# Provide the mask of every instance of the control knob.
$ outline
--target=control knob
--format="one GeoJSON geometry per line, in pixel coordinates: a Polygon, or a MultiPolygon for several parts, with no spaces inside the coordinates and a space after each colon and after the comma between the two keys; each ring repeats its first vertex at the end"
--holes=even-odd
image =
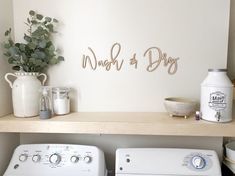
{"type": "Polygon", "coordinates": [[[194,156],[192,159],[192,164],[194,168],[199,169],[203,169],[205,167],[206,163],[204,158],[200,156],[194,156]]]}
{"type": "Polygon", "coordinates": [[[42,157],[38,154],[34,155],[33,154],[32,161],[36,163],[39,162],[40,162],[41,158],[42,157]]]}
{"type": "Polygon", "coordinates": [[[28,159],[28,155],[26,154],[21,154],[19,157],[19,161],[24,162],[28,159]]]}
{"type": "Polygon", "coordinates": [[[86,163],[90,163],[92,160],[91,156],[86,156],[85,155],[84,160],[86,163]]]}
{"type": "Polygon", "coordinates": [[[52,154],[49,158],[49,162],[56,165],[60,163],[61,161],[61,156],[59,154],[56,153],[52,154]]]}
{"type": "Polygon", "coordinates": [[[74,155],[72,157],[71,155],[70,161],[73,163],[77,163],[79,161],[79,157],[74,155]]]}

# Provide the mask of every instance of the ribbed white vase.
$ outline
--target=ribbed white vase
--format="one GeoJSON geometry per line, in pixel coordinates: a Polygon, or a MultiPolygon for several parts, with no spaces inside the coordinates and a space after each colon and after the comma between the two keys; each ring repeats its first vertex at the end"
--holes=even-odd
{"type": "Polygon", "coordinates": [[[41,74],[34,72],[16,72],[15,74],[11,73],[7,73],[5,76],[6,81],[7,81],[12,89],[13,110],[16,117],[30,117],[37,116],[39,113],[39,100],[40,94],[39,90],[42,84],[43,86],[47,78],[46,74],[41,73],[41,74]],[[12,83],[7,77],[12,76],[16,78],[16,80],[12,83]],[[44,76],[42,83],[39,81],[38,77],[41,77],[39,76],[44,76]]]}

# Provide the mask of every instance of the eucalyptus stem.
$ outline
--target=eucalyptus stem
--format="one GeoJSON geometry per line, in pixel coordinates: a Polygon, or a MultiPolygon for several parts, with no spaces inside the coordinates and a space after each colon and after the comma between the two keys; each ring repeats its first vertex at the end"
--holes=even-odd
{"type": "Polygon", "coordinates": [[[4,47],[7,51],[3,54],[8,58],[8,62],[13,65],[13,70],[18,70],[22,69],[26,72],[40,72],[44,71],[47,67],[51,65],[58,64],[59,62],[64,60],[64,57],[59,55],[51,38],[52,34],[56,33],[54,29],[55,25],[58,21],[57,19],[41,15],[30,9],[29,14],[30,15],[27,19],[27,22],[25,23],[28,27],[27,32],[24,36],[25,43],[17,43],[12,40],[11,35],[11,29],[9,29],[5,32],[5,36],[8,37],[8,41],[4,43],[4,47]]]}

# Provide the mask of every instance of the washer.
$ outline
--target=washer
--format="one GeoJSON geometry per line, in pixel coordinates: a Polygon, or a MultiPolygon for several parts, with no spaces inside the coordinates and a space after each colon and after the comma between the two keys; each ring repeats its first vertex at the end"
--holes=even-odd
{"type": "Polygon", "coordinates": [[[104,154],[101,150],[94,146],[77,145],[61,144],[31,144],[27,145],[21,145],[16,148],[13,155],[9,165],[4,175],[5,176],[49,176],[53,175],[60,176],[107,176],[107,172],[104,158],[104,154]]]}
{"type": "Polygon", "coordinates": [[[185,149],[159,148],[127,148],[125,149],[118,149],[116,152],[116,168],[115,175],[118,176],[180,176],[222,176],[221,171],[220,163],[217,155],[215,151],[207,150],[185,149]]]}

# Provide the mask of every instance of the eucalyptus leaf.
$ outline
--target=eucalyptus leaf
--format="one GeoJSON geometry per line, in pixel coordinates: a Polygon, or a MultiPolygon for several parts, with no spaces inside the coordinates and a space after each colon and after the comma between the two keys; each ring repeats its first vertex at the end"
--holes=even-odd
{"type": "Polygon", "coordinates": [[[31,10],[29,11],[29,15],[34,16],[35,15],[35,11],[31,10]]]}
{"type": "Polygon", "coordinates": [[[43,15],[39,14],[36,14],[36,18],[39,20],[42,20],[43,19],[43,15]]]}
{"type": "Polygon", "coordinates": [[[12,55],[8,52],[7,52],[3,54],[5,55],[3,56],[9,57],[12,55]]]}
{"type": "Polygon", "coordinates": [[[28,62],[28,58],[25,53],[22,53],[21,56],[21,60],[22,58],[25,63],[28,62]]]}
{"type": "Polygon", "coordinates": [[[5,36],[8,36],[9,35],[9,31],[8,30],[5,32],[5,36]]]}
{"type": "Polygon", "coordinates": [[[52,45],[48,48],[50,52],[51,51],[54,52],[55,50],[55,49],[54,45],[52,45]]]}
{"type": "Polygon", "coordinates": [[[11,28],[10,27],[7,31],[6,30],[4,35],[6,36],[9,36],[11,32],[11,28]]]}
{"type": "Polygon", "coordinates": [[[8,59],[8,63],[11,64],[13,64],[14,58],[10,57],[8,59]]]}
{"type": "Polygon", "coordinates": [[[24,40],[28,42],[31,42],[31,37],[27,36],[29,35],[24,34],[24,40]]]}
{"type": "Polygon", "coordinates": [[[4,43],[4,48],[9,49],[11,46],[9,43],[4,43]]]}
{"type": "Polygon", "coordinates": [[[49,24],[45,27],[47,27],[51,33],[52,32],[55,30],[53,30],[54,28],[53,24],[49,24]]]}
{"type": "Polygon", "coordinates": [[[36,46],[34,43],[30,42],[28,45],[29,48],[33,50],[37,47],[36,46]]]}
{"type": "Polygon", "coordinates": [[[38,39],[33,38],[32,41],[32,43],[36,45],[36,47],[39,43],[38,39]]]}
{"type": "Polygon", "coordinates": [[[53,20],[49,17],[45,17],[45,21],[50,22],[53,20]]]}
{"type": "Polygon", "coordinates": [[[30,72],[29,66],[27,65],[22,65],[24,71],[26,72],[30,72]]]}
{"type": "Polygon", "coordinates": [[[58,23],[59,21],[57,19],[53,18],[53,22],[58,23]]]}
{"type": "Polygon", "coordinates": [[[13,66],[12,69],[18,71],[20,71],[20,66],[13,66]]]}
{"type": "Polygon", "coordinates": [[[42,59],[44,59],[46,56],[44,52],[40,51],[36,51],[35,53],[37,56],[37,58],[42,59]]]}
{"type": "Polygon", "coordinates": [[[37,24],[39,23],[35,20],[31,20],[31,23],[35,25],[36,24],[37,24]]]}
{"type": "Polygon", "coordinates": [[[35,65],[40,66],[42,65],[42,61],[38,59],[35,60],[35,65]]]}
{"type": "Polygon", "coordinates": [[[64,57],[62,56],[58,56],[58,58],[56,58],[60,61],[64,61],[64,57]]]}
{"type": "Polygon", "coordinates": [[[20,44],[19,48],[20,48],[21,51],[25,51],[25,44],[20,44]]]}
{"type": "Polygon", "coordinates": [[[43,41],[39,42],[39,47],[41,48],[45,48],[47,43],[46,40],[41,40],[43,41]]]}
{"type": "Polygon", "coordinates": [[[29,58],[29,62],[35,64],[36,63],[36,59],[34,58],[29,58]]]}
{"type": "Polygon", "coordinates": [[[9,37],[8,41],[11,46],[15,45],[14,44],[13,40],[10,38],[9,37]]]}
{"type": "Polygon", "coordinates": [[[53,65],[58,63],[58,61],[55,57],[53,58],[49,61],[51,65],[52,64],[53,65]]]}
{"type": "Polygon", "coordinates": [[[8,51],[10,52],[11,56],[14,56],[19,54],[17,48],[15,47],[10,47],[8,51]]]}
{"type": "Polygon", "coordinates": [[[31,56],[33,58],[38,58],[38,55],[36,53],[32,53],[31,56]]]}
{"type": "Polygon", "coordinates": [[[15,47],[19,48],[20,47],[20,43],[15,43],[15,47]]]}

